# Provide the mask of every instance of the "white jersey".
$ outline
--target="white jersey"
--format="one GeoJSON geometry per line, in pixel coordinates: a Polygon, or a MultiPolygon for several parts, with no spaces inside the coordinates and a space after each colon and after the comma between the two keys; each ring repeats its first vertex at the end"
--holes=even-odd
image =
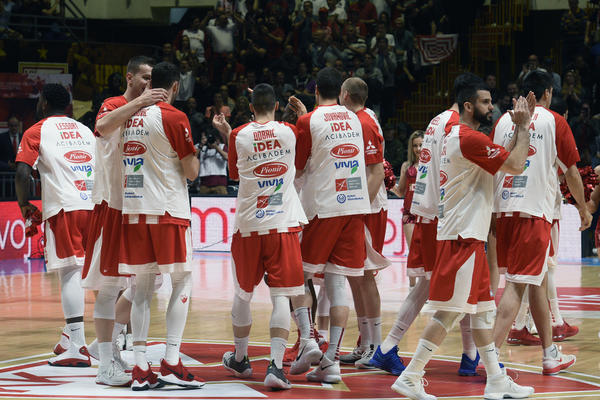
{"type": "MultiPolygon", "coordinates": [[[[385,143],[382,130],[375,113],[370,108],[364,108],[356,113],[361,123],[363,131],[363,140],[365,151],[365,167],[374,164],[383,163],[383,156],[385,149],[385,143]]],[[[371,204],[371,213],[376,213],[388,209],[387,192],[383,179],[379,189],[375,198],[371,204]]]]}
{"type": "Polygon", "coordinates": [[[437,215],[440,196],[440,155],[444,136],[449,133],[451,128],[459,122],[459,114],[455,111],[451,110],[447,110],[434,117],[429,124],[425,133],[418,165],[415,186],[411,206],[410,213],[433,220],[437,215]]]}
{"type": "MultiPolygon", "coordinates": [[[[499,173],[495,176],[494,183],[495,189],[494,212],[522,212],[537,217],[543,218],[551,223],[554,217],[557,194],[558,167],[565,170],[579,160],[578,153],[572,133],[563,117],[541,106],[537,106],[534,113],[529,128],[530,144],[524,172],[515,176],[504,173],[499,173]]],[[[506,147],[513,137],[516,128],[507,112],[498,121],[492,132],[491,136],[495,143],[506,147]]]]}
{"type": "Polygon", "coordinates": [[[91,191],[93,187],[95,162],[94,155],[95,138],[93,134],[85,125],[65,116],[52,116],[38,122],[27,130],[24,134],[17,153],[16,162],[23,162],[40,171],[42,195],[42,218],[45,220],[57,214],[62,210],[66,212],[77,210],[92,210],[94,205],[91,199],[91,191]]]}
{"type": "Polygon", "coordinates": [[[502,147],[493,143],[489,137],[462,124],[453,126],[449,134],[445,136],[443,141],[440,162],[440,198],[437,240],[455,240],[459,238],[486,241],[491,218],[493,201],[493,176],[499,169],[510,154],[502,147]]]}
{"type": "Polygon", "coordinates": [[[303,207],[309,220],[316,216],[323,218],[359,214],[367,214],[371,212],[365,169],[364,147],[361,123],[356,115],[343,106],[336,105],[320,106],[313,111],[300,117],[297,122],[298,138],[296,165],[299,170],[304,170],[306,180],[300,194],[303,207]]]}
{"type": "Polygon", "coordinates": [[[123,214],[141,214],[162,216],[168,214],[172,217],[190,220],[191,216],[187,184],[180,159],[195,153],[189,122],[186,115],[169,104],[161,102],[154,105],[141,109],[129,119],[122,134],[123,140],[122,162],[124,167],[123,180],[123,214]]]}
{"type": "MultiPolygon", "coordinates": [[[[94,185],[92,193],[92,199],[95,204],[99,204],[106,200],[109,207],[118,210],[122,209],[123,188],[122,181],[122,152],[121,131],[121,126],[117,131],[105,136],[100,135],[96,130],[96,147],[95,151],[96,159],[96,167],[94,185]]],[[[100,109],[96,119],[96,123],[100,119],[112,111],[128,103],[124,96],[117,96],[105,100],[100,109]]]]}
{"type": "Polygon", "coordinates": [[[295,169],[296,128],[284,122],[271,121],[266,123],[251,122],[233,130],[230,137],[228,158],[230,178],[240,180],[235,216],[235,229],[243,234],[253,232],[268,234],[272,228],[280,232],[308,223],[294,185],[295,169]]]}

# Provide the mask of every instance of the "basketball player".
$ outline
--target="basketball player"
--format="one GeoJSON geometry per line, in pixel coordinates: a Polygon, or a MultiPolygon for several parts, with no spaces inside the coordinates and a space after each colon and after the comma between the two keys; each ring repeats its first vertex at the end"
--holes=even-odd
{"type": "MultiPolygon", "coordinates": [[[[498,264],[500,268],[506,267],[506,286],[499,304],[494,331],[494,339],[498,349],[504,342],[519,308],[524,291],[528,287],[531,313],[539,333],[543,350],[543,375],[556,374],[574,364],[577,359],[572,355],[563,355],[552,341],[552,332],[548,304],[546,271],[546,262],[550,248],[550,236],[556,198],[558,168],[565,173],[565,179],[576,201],[581,220],[581,231],[590,226],[592,218],[585,204],[583,184],[576,166],[579,156],[572,133],[565,119],[557,113],[548,110],[552,95],[552,77],[543,71],[532,71],[523,82],[524,90],[535,93],[536,105],[528,131],[531,139],[525,171],[516,175],[504,170],[494,178],[495,193],[494,210],[496,214],[496,229],[498,264]]],[[[510,146],[512,141],[514,126],[510,115],[506,114],[498,120],[491,135],[496,144],[510,146]]]]}
{"type": "MultiPolygon", "coordinates": [[[[381,343],[381,301],[375,278],[377,271],[390,265],[389,261],[382,255],[387,221],[387,193],[384,183],[385,174],[383,166],[384,141],[383,133],[376,116],[373,111],[365,107],[368,94],[368,86],[361,78],[353,77],[348,79],[342,84],[340,103],[358,116],[362,126],[367,184],[371,206],[371,212],[365,216],[365,232],[367,255],[363,276],[349,276],[348,280],[352,291],[359,329],[361,346],[357,347],[352,353],[340,357],[340,362],[353,364],[359,368],[373,368],[370,363],[371,358],[375,350],[381,343]]],[[[348,168],[355,167],[349,163],[348,168]]]]}
{"type": "Polygon", "coordinates": [[[364,162],[364,147],[360,120],[353,112],[336,103],[341,91],[342,79],[340,73],[332,68],[323,68],[317,75],[316,95],[318,107],[313,111],[298,118],[296,126],[298,130],[296,167],[299,175],[305,175],[305,182],[301,190],[301,201],[310,223],[303,229],[301,241],[302,257],[306,280],[314,273],[324,272],[324,283],[330,303],[330,322],[329,347],[323,356],[312,335],[313,329],[309,316],[310,297],[306,296],[305,305],[294,310],[301,336],[301,341],[297,357],[290,367],[290,373],[299,374],[309,370],[311,362],[320,360],[319,366],[307,374],[307,380],[332,383],[341,381],[339,362],[339,350],[348,315],[348,308],[345,290],[346,276],[363,277],[364,259],[366,258],[364,216],[371,211],[364,162]]]}
{"type": "Polygon", "coordinates": [[[534,101],[530,95],[529,102],[522,98],[515,102],[512,117],[517,127],[516,142],[511,153],[495,144],[484,134],[475,130],[481,122],[485,121],[493,109],[490,93],[484,84],[464,88],[457,95],[460,116],[460,120],[443,139],[440,161],[440,193],[437,254],[430,285],[429,304],[435,313],[422,335],[412,360],[392,386],[393,390],[412,399],[428,400],[437,398],[426,393],[423,388],[422,378],[425,367],[454,324],[462,318],[462,313],[472,314],[470,320],[473,337],[486,370],[487,380],[484,395],[486,399],[501,399],[505,397],[526,397],[534,392],[533,388],[519,386],[503,373],[499,365],[492,335],[492,328],[495,305],[490,289],[489,275],[484,246],[488,234],[493,200],[493,175],[499,170],[517,174],[523,171],[529,144],[528,127],[531,119],[530,106],[533,110],[534,101]]]}
{"type": "MultiPolygon", "coordinates": [[[[123,95],[106,99],[102,105],[96,119],[96,153],[95,178],[92,198],[95,204],[91,222],[82,282],[83,287],[93,290],[98,290],[94,310],[94,315],[98,342],[90,344],[90,353],[95,357],[93,347],[97,347],[97,354],[100,363],[96,383],[114,386],[125,385],[131,381],[131,376],[124,371],[130,368],[120,355],[120,350],[112,341],[124,327],[122,323],[115,324],[115,304],[120,291],[127,287],[127,279],[118,273],[119,249],[122,220],[121,214],[123,190],[121,171],[122,162],[121,131],[129,118],[141,108],[166,99],[166,89],[148,89],[154,60],[144,56],[135,56],[127,64],[127,89],[123,95]]],[[[127,290],[121,300],[122,320],[129,321],[131,290],[127,290]]]]}
{"type": "MultiPolygon", "coordinates": [[[[430,278],[435,262],[438,206],[440,197],[440,159],[443,139],[459,121],[459,106],[456,101],[450,108],[432,119],[426,130],[418,168],[414,194],[410,212],[418,217],[416,222],[407,262],[408,275],[419,278],[417,284],[404,301],[392,328],[380,347],[375,351],[370,364],[398,376],[404,369],[404,364],[398,354],[398,344],[422,308],[429,295],[430,278]]],[[[463,353],[459,370],[459,375],[474,376],[479,358],[471,333],[469,317],[467,314],[460,322],[463,347],[463,353]]],[[[453,91],[455,96],[465,88],[483,83],[480,77],[470,73],[464,73],[455,78],[453,91]]]]}
{"type": "Polygon", "coordinates": [[[48,363],[54,366],[84,367],[91,365],[85,341],[83,316],[84,310],[84,290],[81,286],[81,271],[84,261],[87,233],[93,207],[91,193],[94,177],[95,151],[95,139],[92,133],[85,125],[65,116],[65,110],[71,101],[69,92],[60,84],[48,84],[43,87],[37,106],[37,114],[44,118],[25,132],[16,157],[16,185],[18,201],[25,220],[38,209],[29,202],[29,184],[31,172],[34,167],[40,172],[42,193],[42,218],[45,223],[45,258],[48,271],[57,271],[60,279],[61,291],[61,299],[70,345],[59,355],[50,359],[48,363]]]}
{"type": "Polygon", "coordinates": [[[162,102],[141,109],[129,119],[123,132],[123,221],[119,262],[119,273],[136,275],[136,285],[131,314],[135,365],[132,372],[132,390],[145,390],[168,384],[197,389],[205,384],[183,367],[179,354],[182,336],[186,321],[191,291],[192,254],[190,224],[191,214],[186,179],[193,180],[198,176],[199,165],[192,139],[190,126],[186,116],[170,104],[175,100],[179,86],[179,71],[173,64],[162,62],[152,68],[151,80],[153,88],[162,88],[167,91],[168,103],[162,102]],[[156,276],[160,273],[171,273],[172,291],[166,315],[167,337],[165,356],[160,365],[160,377],[153,373],[146,358],[146,343],[150,319],[150,306],[154,291],[156,276]]]}
{"type": "Polygon", "coordinates": [[[294,185],[295,169],[296,127],[287,123],[274,121],[275,111],[278,107],[273,88],[267,84],[259,84],[254,88],[250,107],[255,117],[254,121],[236,128],[230,135],[228,159],[230,177],[240,181],[235,217],[236,231],[232,240],[232,250],[235,290],[232,311],[235,351],[224,353],[223,366],[239,377],[248,378],[253,373],[248,358],[248,343],[252,320],[250,302],[255,287],[262,281],[264,274],[270,290],[273,307],[270,324],[271,344],[271,358],[264,382],[265,386],[277,389],[290,389],[291,385],[283,372],[283,359],[290,328],[289,299],[296,303],[304,293],[304,282],[299,238],[300,226],[307,221],[294,185]]]}

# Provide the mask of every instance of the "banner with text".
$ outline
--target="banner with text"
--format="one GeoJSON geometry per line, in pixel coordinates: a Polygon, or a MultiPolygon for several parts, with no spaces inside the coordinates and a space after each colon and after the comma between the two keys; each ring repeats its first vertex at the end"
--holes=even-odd
{"type": "MultiPolygon", "coordinates": [[[[35,236],[28,239],[25,235],[25,222],[21,215],[20,209],[16,201],[11,202],[2,202],[0,208],[0,260],[21,259],[25,259],[29,257],[39,257],[43,256],[43,223],[39,228],[39,233],[35,236]]],[[[30,201],[41,210],[41,201],[30,201]]]]}

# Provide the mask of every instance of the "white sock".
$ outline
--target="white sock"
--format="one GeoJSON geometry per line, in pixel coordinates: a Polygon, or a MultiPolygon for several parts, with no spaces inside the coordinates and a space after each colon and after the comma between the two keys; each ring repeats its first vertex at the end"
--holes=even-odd
{"type": "Polygon", "coordinates": [[[134,345],[133,348],[135,364],[140,368],[145,371],[149,368],[148,363],[146,357],[146,345],[134,345]]]}
{"type": "Polygon", "coordinates": [[[337,361],[339,358],[339,348],[343,339],[344,329],[343,327],[335,326],[331,326],[330,333],[330,341],[329,346],[325,354],[328,359],[332,361],[337,361]]]}
{"type": "Polygon", "coordinates": [[[308,339],[313,337],[313,330],[310,309],[306,307],[300,307],[293,310],[296,317],[298,328],[300,331],[300,338],[304,339],[308,339]]]}
{"type": "Polygon", "coordinates": [[[287,342],[287,340],[279,337],[272,337],[270,342],[271,344],[271,358],[274,362],[276,367],[281,369],[284,365],[282,364],[285,351],[287,342]]]}
{"type": "Polygon", "coordinates": [[[249,336],[239,338],[234,336],[235,355],[235,359],[237,362],[241,362],[248,353],[248,348],[249,336]]]}
{"type": "Polygon", "coordinates": [[[70,340],[76,347],[80,347],[85,345],[85,341],[84,322],[76,322],[67,324],[69,331],[70,340]]]}
{"type": "Polygon", "coordinates": [[[432,357],[435,352],[438,348],[438,346],[431,342],[425,339],[420,339],[416,350],[415,351],[414,355],[409,364],[406,368],[405,372],[418,374],[422,373],[425,367],[432,357]]]}
{"type": "Polygon", "coordinates": [[[112,342],[98,342],[98,349],[100,365],[101,367],[105,367],[109,366],[113,359],[112,344],[112,342]]]}
{"type": "Polygon", "coordinates": [[[514,323],[516,330],[522,330],[526,326],[528,318],[529,305],[528,292],[528,288],[526,288],[524,292],[523,297],[521,301],[520,307],[514,323]]]}
{"type": "Polygon", "coordinates": [[[477,352],[477,348],[474,342],[470,325],[470,316],[468,313],[460,322],[461,333],[462,339],[463,349],[463,353],[467,355],[471,360],[475,360],[477,352]]]}
{"type": "Polygon", "coordinates": [[[368,318],[367,323],[369,331],[369,336],[370,340],[368,343],[369,345],[373,345],[375,348],[381,344],[381,317],[376,317],[372,318],[368,318]]]}
{"type": "Polygon", "coordinates": [[[360,344],[360,348],[365,349],[367,348],[370,342],[370,334],[369,329],[368,322],[366,317],[357,317],[357,321],[359,332],[361,337],[360,344]]]}
{"type": "Polygon", "coordinates": [[[113,330],[112,335],[112,340],[115,341],[118,336],[123,330],[127,325],[126,324],[122,324],[115,321],[113,330]]]}
{"type": "Polygon", "coordinates": [[[551,315],[552,317],[552,326],[562,326],[564,323],[559,307],[559,300],[556,298],[552,298],[554,299],[549,299],[551,315]]]}
{"type": "Polygon", "coordinates": [[[543,357],[546,358],[550,358],[554,359],[558,358],[559,352],[557,346],[554,344],[552,344],[552,345],[548,347],[543,349],[543,357]]]}
{"type": "Polygon", "coordinates": [[[328,330],[326,329],[319,329],[318,331],[320,335],[321,336],[322,336],[324,341],[328,341],[328,330]]]}
{"type": "Polygon", "coordinates": [[[493,376],[503,373],[499,366],[498,357],[494,343],[493,342],[485,346],[478,347],[479,354],[482,362],[484,364],[487,376],[493,376]]]}

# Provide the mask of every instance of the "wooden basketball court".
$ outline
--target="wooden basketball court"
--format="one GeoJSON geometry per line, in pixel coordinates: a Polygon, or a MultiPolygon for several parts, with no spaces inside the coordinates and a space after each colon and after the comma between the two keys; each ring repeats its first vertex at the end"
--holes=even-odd
{"type": "MultiPolygon", "coordinates": [[[[182,348],[184,363],[209,383],[201,390],[164,390],[133,392],[129,389],[104,387],[94,384],[95,368],[65,368],[48,366],[46,361],[59,337],[63,324],[58,278],[56,274],[44,272],[43,261],[0,260],[0,323],[2,327],[2,339],[0,343],[0,398],[28,399],[163,398],[307,398],[399,398],[390,388],[396,377],[378,371],[342,368],[343,382],[335,385],[310,383],[303,376],[289,377],[294,385],[292,390],[281,392],[268,391],[262,385],[269,355],[268,334],[270,307],[268,289],[261,283],[253,299],[253,325],[250,353],[254,376],[246,381],[239,381],[221,367],[221,354],[233,348],[230,315],[233,286],[228,253],[196,253],[193,296],[182,348]]],[[[540,347],[503,346],[500,360],[507,365],[509,373],[516,381],[536,388],[536,398],[600,399],[600,266],[597,262],[582,263],[561,263],[557,270],[556,279],[563,317],[571,324],[579,326],[581,333],[559,344],[563,351],[577,355],[577,364],[567,372],[554,377],[541,376],[541,351],[540,347]]],[[[485,382],[485,373],[481,367],[479,377],[459,377],[456,373],[462,350],[459,329],[451,332],[427,370],[428,392],[442,398],[482,398],[485,382]]],[[[403,258],[395,258],[393,266],[383,271],[379,279],[383,312],[383,336],[387,334],[395,318],[397,310],[408,293],[408,285],[403,258]]],[[[148,354],[156,367],[164,349],[162,339],[165,335],[164,315],[169,297],[168,280],[159,291],[152,305],[153,317],[150,328],[151,343],[148,354]]],[[[430,315],[422,312],[399,346],[402,356],[409,358],[430,315]]],[[[351,313],[343,344],[347,350],[351,350],[358,336],[355,315],[351,313]]],[[[88,344],[95,337],[92,319],[93,295],[88,292],[86,300],[86,337],[88,344]]],[[[292,331],[289,342],[290,346],[295,342],[296,334],[292,331]]],[[[124,352],[124,357],[132,357],[131,352],[124,352]]]]}

